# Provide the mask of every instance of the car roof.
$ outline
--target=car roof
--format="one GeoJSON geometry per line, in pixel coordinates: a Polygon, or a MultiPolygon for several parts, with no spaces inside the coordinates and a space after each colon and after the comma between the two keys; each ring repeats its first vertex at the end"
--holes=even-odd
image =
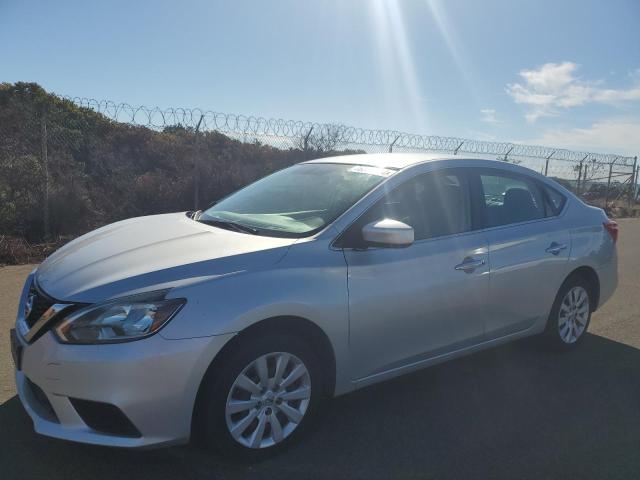
{"type": "Polygon", "coordinates": [[[496,159],[486,159],[448,154],[408,153],[381,153],[379,154],[359,154],[328,157],[302,162],[302,164],[337,164],[369,166],[399,171],[417,165],[433,162],[443,162],[455,167],[466,168],[470,167],[489,168],[496,168],[533,177],[556,189],[560,189],[567,193],[571,193],[553,180],[527,167],[496,159]]]}
{"type": "Polygon", "coordinates": [[[358,154],[329,157],[303,162],[301,163],[333,163],[357,165],[362,165],[399,170],[417,164],[431,161],[442,160],[457,160],[466,159],[465,157],[443,154],[405,153],[383,153],[381,154],[358,154]]]}

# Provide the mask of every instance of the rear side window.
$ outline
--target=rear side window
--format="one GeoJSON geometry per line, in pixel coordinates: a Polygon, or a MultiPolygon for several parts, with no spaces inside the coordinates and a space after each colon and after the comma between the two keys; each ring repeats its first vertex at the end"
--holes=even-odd
{"type": "Polygon", "coordinates": [[[546,217],[545,201],[541,191],[534,183],[520,176],[496,174],[481,174],[480,178],[483,191],[487,226],[492,227],[511,224],[540,219],[546,217]]]}
{"type": "Polygon", "coordinates": [[[564,206],[567,198],[556,190],[546,185],[541,186],[545,194],[547,203],[547,216],[555,216],[559,214],[562,210],[564,206]]]}

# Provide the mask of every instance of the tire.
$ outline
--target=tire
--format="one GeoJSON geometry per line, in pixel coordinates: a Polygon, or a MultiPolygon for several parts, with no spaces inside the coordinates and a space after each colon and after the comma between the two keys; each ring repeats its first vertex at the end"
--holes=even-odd
{"type": "Polygon", "coordinates": [[[568,351],[577,347],[583,341],[590,322],[593,302],[592,287],[582,276],[572,274],[563,284],[558,292],[551,310],[543,337],[546,346],[556,351],[568,351]]]}
{"type": "Polygon", "coordinates": [[[206,445],[224,456],[244,461],[259,461],[283,450],[300,438],[312,423],[319,409],[325,391],[321,365],[315,352],[304,340],[288,334],[271,334],[257,338],[248,338],[237,345],[207,374],[198,410],[199,436],[206,445]],[[267,382],[260,381],[259,368],[263,371],[263,379],[268,378],[267,382]],[[279,372],[278,363],[283,371],[279,372]]]}

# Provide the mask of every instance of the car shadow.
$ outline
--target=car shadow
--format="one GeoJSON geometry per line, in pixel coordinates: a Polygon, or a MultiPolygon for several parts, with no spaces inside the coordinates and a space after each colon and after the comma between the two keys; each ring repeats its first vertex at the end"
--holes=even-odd
{"type": "Polygon", "coordinates": [[[16,396],[0,406],[0,469],[3,480],[45,477],[49,479],[108,478],[164,479],[169,478],[477,478],[639,478],[640,466],[640,350],[596,335],[588,335],[580,349],[565,355],[541,350],[533,340],[525,340],[443,364],[335,399],[303,442],[278,456],[254,465],[237,465],[191,447],[135,451],[88,446],[49,439],[33,434],[31,422],[16,396]]]}

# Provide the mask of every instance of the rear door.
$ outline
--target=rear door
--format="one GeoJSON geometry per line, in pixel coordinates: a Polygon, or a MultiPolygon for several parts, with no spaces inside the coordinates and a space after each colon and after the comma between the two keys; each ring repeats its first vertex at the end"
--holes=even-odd
{"type": "Polygon", "coordinates": [[[558,198],[553,202],[545,187],[532,177],[497,169],[473,169],[481,198],[476,200],[484,209],[485,230],[489,244],[490,288],[486,326],[486,337],[491,339],[525,330],[547,317],[556,294],[566,275],[571,243],[570,233],[559,216],[562,207],[558,198]]]}

